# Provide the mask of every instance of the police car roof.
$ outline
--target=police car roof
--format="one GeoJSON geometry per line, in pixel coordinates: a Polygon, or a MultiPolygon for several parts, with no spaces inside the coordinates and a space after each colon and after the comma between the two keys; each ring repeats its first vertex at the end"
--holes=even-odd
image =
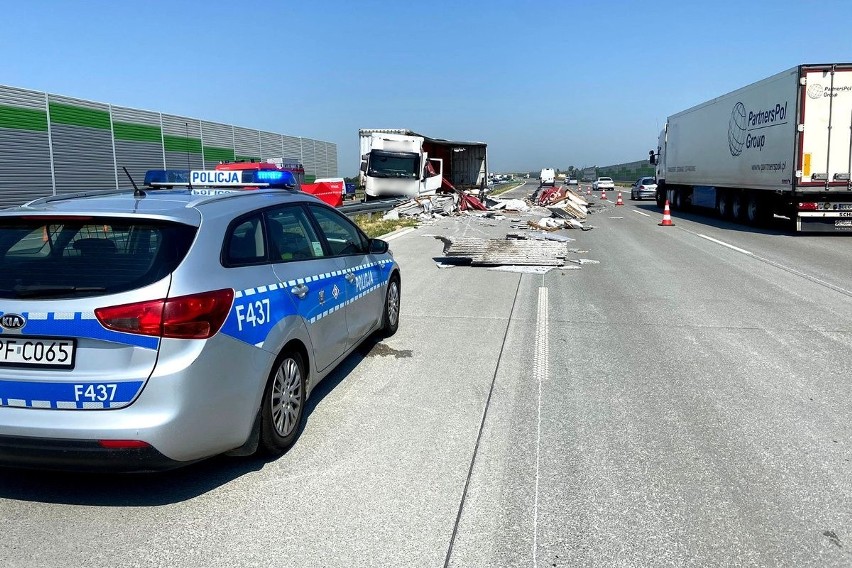
{"type": "Polygon", "coordinates": [[[197,208],[223,202],[236,214],[277,203],[300,202],[323,203],[317,198],[303,192],[274,189],[195,188],[154,189],[146,188],[142,191],[126,190],[81,193],[41,198],[18,207],[0,210],[0,217],[17,216],[33,214],[46,215],[81,215],[132,216],[167,219],[194,225],[200,224],[200,212],[197,208]]]}

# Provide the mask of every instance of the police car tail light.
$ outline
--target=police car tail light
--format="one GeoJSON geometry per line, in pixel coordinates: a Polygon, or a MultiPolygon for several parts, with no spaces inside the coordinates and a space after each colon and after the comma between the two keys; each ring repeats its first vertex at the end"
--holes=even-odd
{"type": "Polygon", "coordinates": [[[96,309],[95,314],[100,323],[106,328],[117,331],[135,334],[172,338],[193,339],[206,339],[218,332],[227,317],[233,301],[233,289],[224,289],[215,291],[185,296],[96,309]]]}
{"type": "Polygon", "coordinates": [[[224,323],[231,309],[234,293],[232,288],[166,300],[163,315],[163,337],[194,339],[206,339],[216,334],[224,323]]]}
{"type": "Polygon", "coordinates": [[[817,203],[813,202],[799,202],[798,207],[799,211],[816,211],[818,207],[817,203]]]}

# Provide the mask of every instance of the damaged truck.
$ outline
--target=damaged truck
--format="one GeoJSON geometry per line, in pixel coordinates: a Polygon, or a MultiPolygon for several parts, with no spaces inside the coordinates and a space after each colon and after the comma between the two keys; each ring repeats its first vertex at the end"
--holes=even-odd
{"type": "Polygon", "coordinates": [[[487,185],[487,144],[480,142],[463,142],[432,138],[404,129],[359,129],[361,162],[360,171],[360,185],[364,187],[366,199],[393,197],[415,197],[435,194],[444,191],[464,191],[480,195],[485,192],[487,185]]]}

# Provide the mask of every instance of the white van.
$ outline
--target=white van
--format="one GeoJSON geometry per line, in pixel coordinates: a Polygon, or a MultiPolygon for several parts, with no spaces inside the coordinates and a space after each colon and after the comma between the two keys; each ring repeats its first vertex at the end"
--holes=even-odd
{"type": "Polygon", "coordinates": [[[552,168],[543,168],[540,173],[540,186],[555,186],[555,170],[552,168]]]}

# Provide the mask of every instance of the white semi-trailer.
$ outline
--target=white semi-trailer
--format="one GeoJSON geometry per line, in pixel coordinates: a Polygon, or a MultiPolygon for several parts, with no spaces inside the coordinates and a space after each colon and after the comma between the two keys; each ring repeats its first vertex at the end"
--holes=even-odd
{"type": "Polygon", "coordinates": [[[720,216],[758,226],[777,215],[791,219],[797,231],[836,232],[852,230],[852,63],[801,65],[668,117],[656,150],[650,152],[650,162],[656,165],[657,203],[661,208],[668,199],[672,208],[705,207],[715,209],[720,216]]]}

